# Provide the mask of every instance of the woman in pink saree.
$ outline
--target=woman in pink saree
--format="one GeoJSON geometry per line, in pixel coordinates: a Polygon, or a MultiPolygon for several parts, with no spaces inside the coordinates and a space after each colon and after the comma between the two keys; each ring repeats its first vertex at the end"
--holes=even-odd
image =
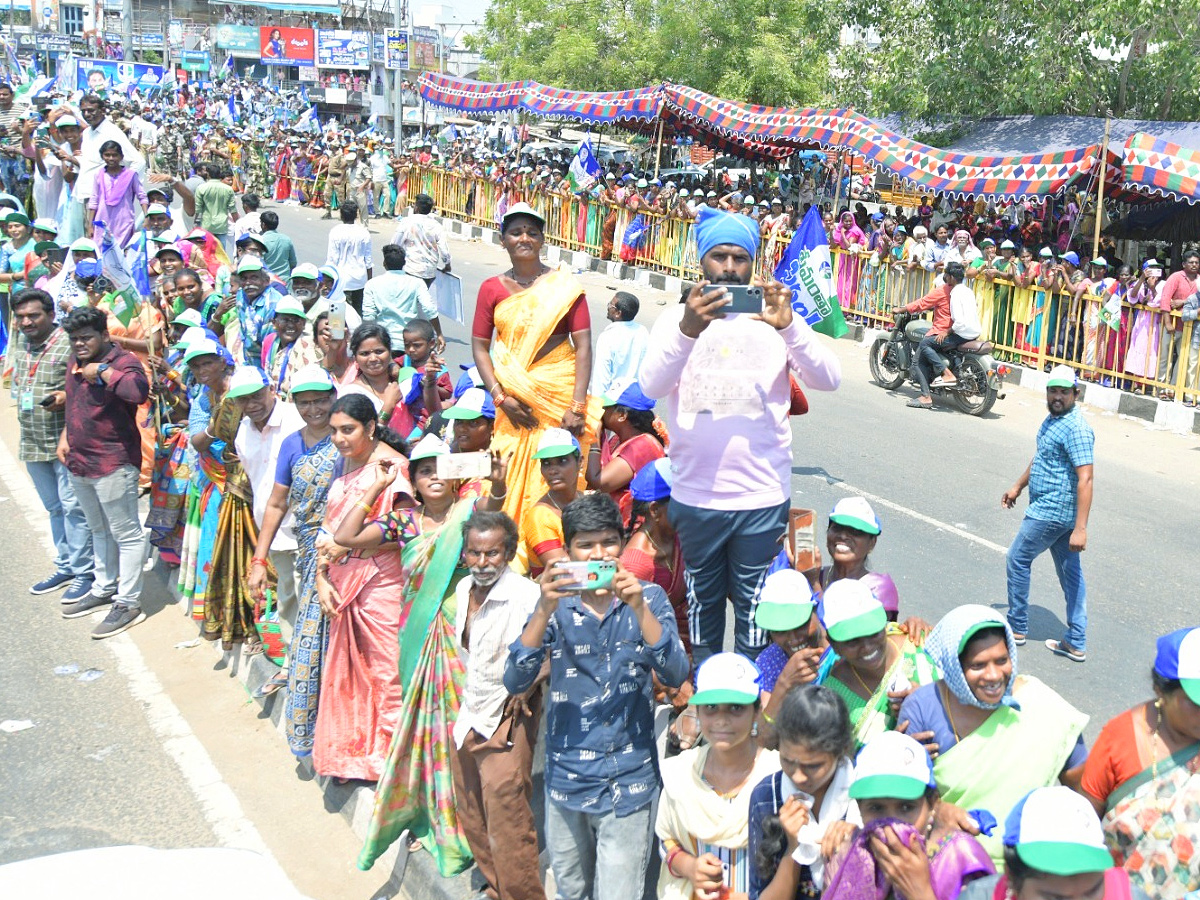
{"type": "MultiPolygon", "coordinates": [[[[399,676],[399,635],[406,613],[401,601],[405,577],[397,544],[365,552],[349,552],[324,535],[316,541],[319,554],[317,586],[321,606],[329,620],[329,638],[323,668],[313,752],[314,768],[319,775],[376,782],[381,776],[400,712],[403,693],[399,676]]],[[[371,505],[371,518],[383,518],[394,510],[413,506],[402,439],[378,422],[373,403],[362,395],[348,395],[335,402],[331,415],[332,441],[343,457],[335,465],[333,481],[330,486],[323,530],[331,536],[376,480],[380,459],[400,459],[401,474],[371,505]]]]}
{"type": "Polygon", "coordinates": [[[833,244],[843,252],[836,254],[837,283],[836,288],[840,304],[844,308],[854,307],[857,296],[861,261],[858,255],[866,246],[866,236],[856,223],[850,210],[843,210],[832,232],[833,244]]]}

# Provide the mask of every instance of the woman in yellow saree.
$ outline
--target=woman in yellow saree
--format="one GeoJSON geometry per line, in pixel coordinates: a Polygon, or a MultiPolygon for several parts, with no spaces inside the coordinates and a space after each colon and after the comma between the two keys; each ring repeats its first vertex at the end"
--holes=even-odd
{"type": "Polygon", "coordinates": [[[552,269],[541,262],[544,218],[522,202],[508,209],[502,221],[502,243],[513,265],[506,273],[486,280],[480,287],[472,331],[473,356],[480,376],[499,412],[494,427],[492,450],[505,457],[511,454],[504,512],[519,523],[525,509],[547,491],[534,456],[542,433],[548,427],[563,427],[579,439],[585,456],[595,437],[602,409],[599,398],[587,397],[592,361],[590,318],[582,285],[567,272],[552,269]]]}

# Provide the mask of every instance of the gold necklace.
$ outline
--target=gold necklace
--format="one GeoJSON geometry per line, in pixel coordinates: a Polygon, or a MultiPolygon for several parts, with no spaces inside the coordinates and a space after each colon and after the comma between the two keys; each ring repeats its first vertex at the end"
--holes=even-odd
{"type": "Polygon", "coordinates": [[[949,690],[943,681],[942,688],[945,693],[945,701],[944,705],[947,713],[947,717],[957,744],[961,739],[955,723],[951,709],[951,699],[949,690]]]}
{"type": "Polygon", "coordinates": [[[666,561],[665,564],[669,572],[673,577],[674,571],[673,565],[674,559],[674,553],[666,554],[653,537],[650,529],[647,529],[643,532],[655,551],[656,556],[662,555],[666,561]]]}
{"type": "MultiPolygon", "coordinates": [[[[849,661],[847,664],[861,687],[867,694],[868,701],[874,694],[874,690],[868,686],[859,674],[857,670],[849,661]]],[[[887,662],[888,654],[892,647],[891,641],[887,641],[885,651],[885,663],[884,674],[886,674],[890,664],[887,662]]],[[[880,680],[882,682],[882,675],[880,680]]]]}
{"type": "MultiPolygon", "coordinates": [[[[1157,745],[1159,738],[1159,730],[1163,722],[1162,701],[1159,697],[1152,706],[1155,711],[1155,725],[1149,736],[1150,744],[1152,783],[1157,783],[1158,777],[1158,756],[1157,745]]],[[[1151,830],[1152,835],[1159,840],[1170,840],[1173,836],[1173,830],[1166,822],[1166,815],[1169,811],[1169,800],[1167,809],[1163,807],[1161,797],[1157,795],[1155,803],[1160,816],[1151,830]]]]}

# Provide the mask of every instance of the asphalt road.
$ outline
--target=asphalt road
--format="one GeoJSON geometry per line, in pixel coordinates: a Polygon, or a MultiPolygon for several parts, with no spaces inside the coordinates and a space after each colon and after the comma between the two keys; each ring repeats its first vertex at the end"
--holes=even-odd
{"type": "MultiPolygon", "coordinates": [[[[0,545],[10,549],[0,576],[0,627],[11,637],[0,659],[0,722],[30,720],[34,727],[0,735],[0,864],[62,850],[130,843],[167,847],[219,845],[255,848],[276,861],[301,890],[316,898],[369,898],[383,878],[353,871],[358,842],[341,819],[325,810],[317,786],[299,779],[278,733],[260,715],[212,647],[182,647],[197,633],[158,579],[147,584],[148,621],[122,637],[103,643],[89,640],[89,622],[59,619],[57,595],[33,599],[26,588],[48,569],[44,519],[22,469],[15,464],[16,428],[9,397],[0,400],[0,545]],[[90,669],[102,673],[90,680],[78,677],[90,669]]],[[[811,413],[794,421],[794,502],[825,514],[839,498],[861,492],[873,503],[884,528],[871,568],[891,573],[899,588],[903,612],[934,620],[960,602],[1005,606],[1004,551],[1018,528],[1021,512],[1001,510],[999,497],[1028,463],[1045,402],[1032,392],[1015,388],[982,420],[944,409],[929,413],[904,407],[905,393],[889,393],[870,383],[864,347],[831,341],[843,367],[842,387],[834,394],[810,393],[811,413]]],[[[1155,637],[1197,620],[1191,546],[1200,440],[1084,408],[1097,434],[1096,495],[1084,564],[1090,599],[1089,660],[1081,665],[1054,657],[1039,644],[1063,631],[1063,601],[1048,557],[1035,565],[1031,637],[1018,662],[1092,716],[1087,735],[1093,738],[1106,719],[1147,696],[1155,637]]],[[[468,320],[480,281],[508,267],[498,247],[451,238],[455,272],[463,278],[468,320]]],[[[330,223],[309,210],[280,206],[281,229],[294,238],[301,261],[323,262],[330,223]]],[[[581,273],[598,334],[612,290],[630,287],[603,276],[581,273]]],[[[469,328],[445,321],[450,364],[469,363],[469,328]]],[[[636,287],[647,326],[678,296],[636,287]]],[[[376,220],[375,246],[389,242],[395,225],[376,220]]]]}

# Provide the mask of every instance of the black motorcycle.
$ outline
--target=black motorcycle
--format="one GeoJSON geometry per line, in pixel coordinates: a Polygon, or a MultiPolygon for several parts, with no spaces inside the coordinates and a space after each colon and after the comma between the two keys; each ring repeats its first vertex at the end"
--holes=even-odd
{"type": "MultiPolygon", "coordinates": [[[[956,383],[949,385],[931,385],[931,392],[936,395],[949,395],[964,413],[976,416],[986,413],[1003,394],[1003,377],[1008,371],[1008,367],[995,361],[990,354],[994,344],[985,340],[971,340],[952,349],[943,349],[940,353],[942,364],[956,376],[956,383]]],[[[893,390],[908,382],[920,386],[912,368],[916,365],[918,346],[931,327],[930,321],[913,314],[900,312],[890,333],[876,338],[871,347],[869,361],[872,377],[883,388],[893,390]]]]}

